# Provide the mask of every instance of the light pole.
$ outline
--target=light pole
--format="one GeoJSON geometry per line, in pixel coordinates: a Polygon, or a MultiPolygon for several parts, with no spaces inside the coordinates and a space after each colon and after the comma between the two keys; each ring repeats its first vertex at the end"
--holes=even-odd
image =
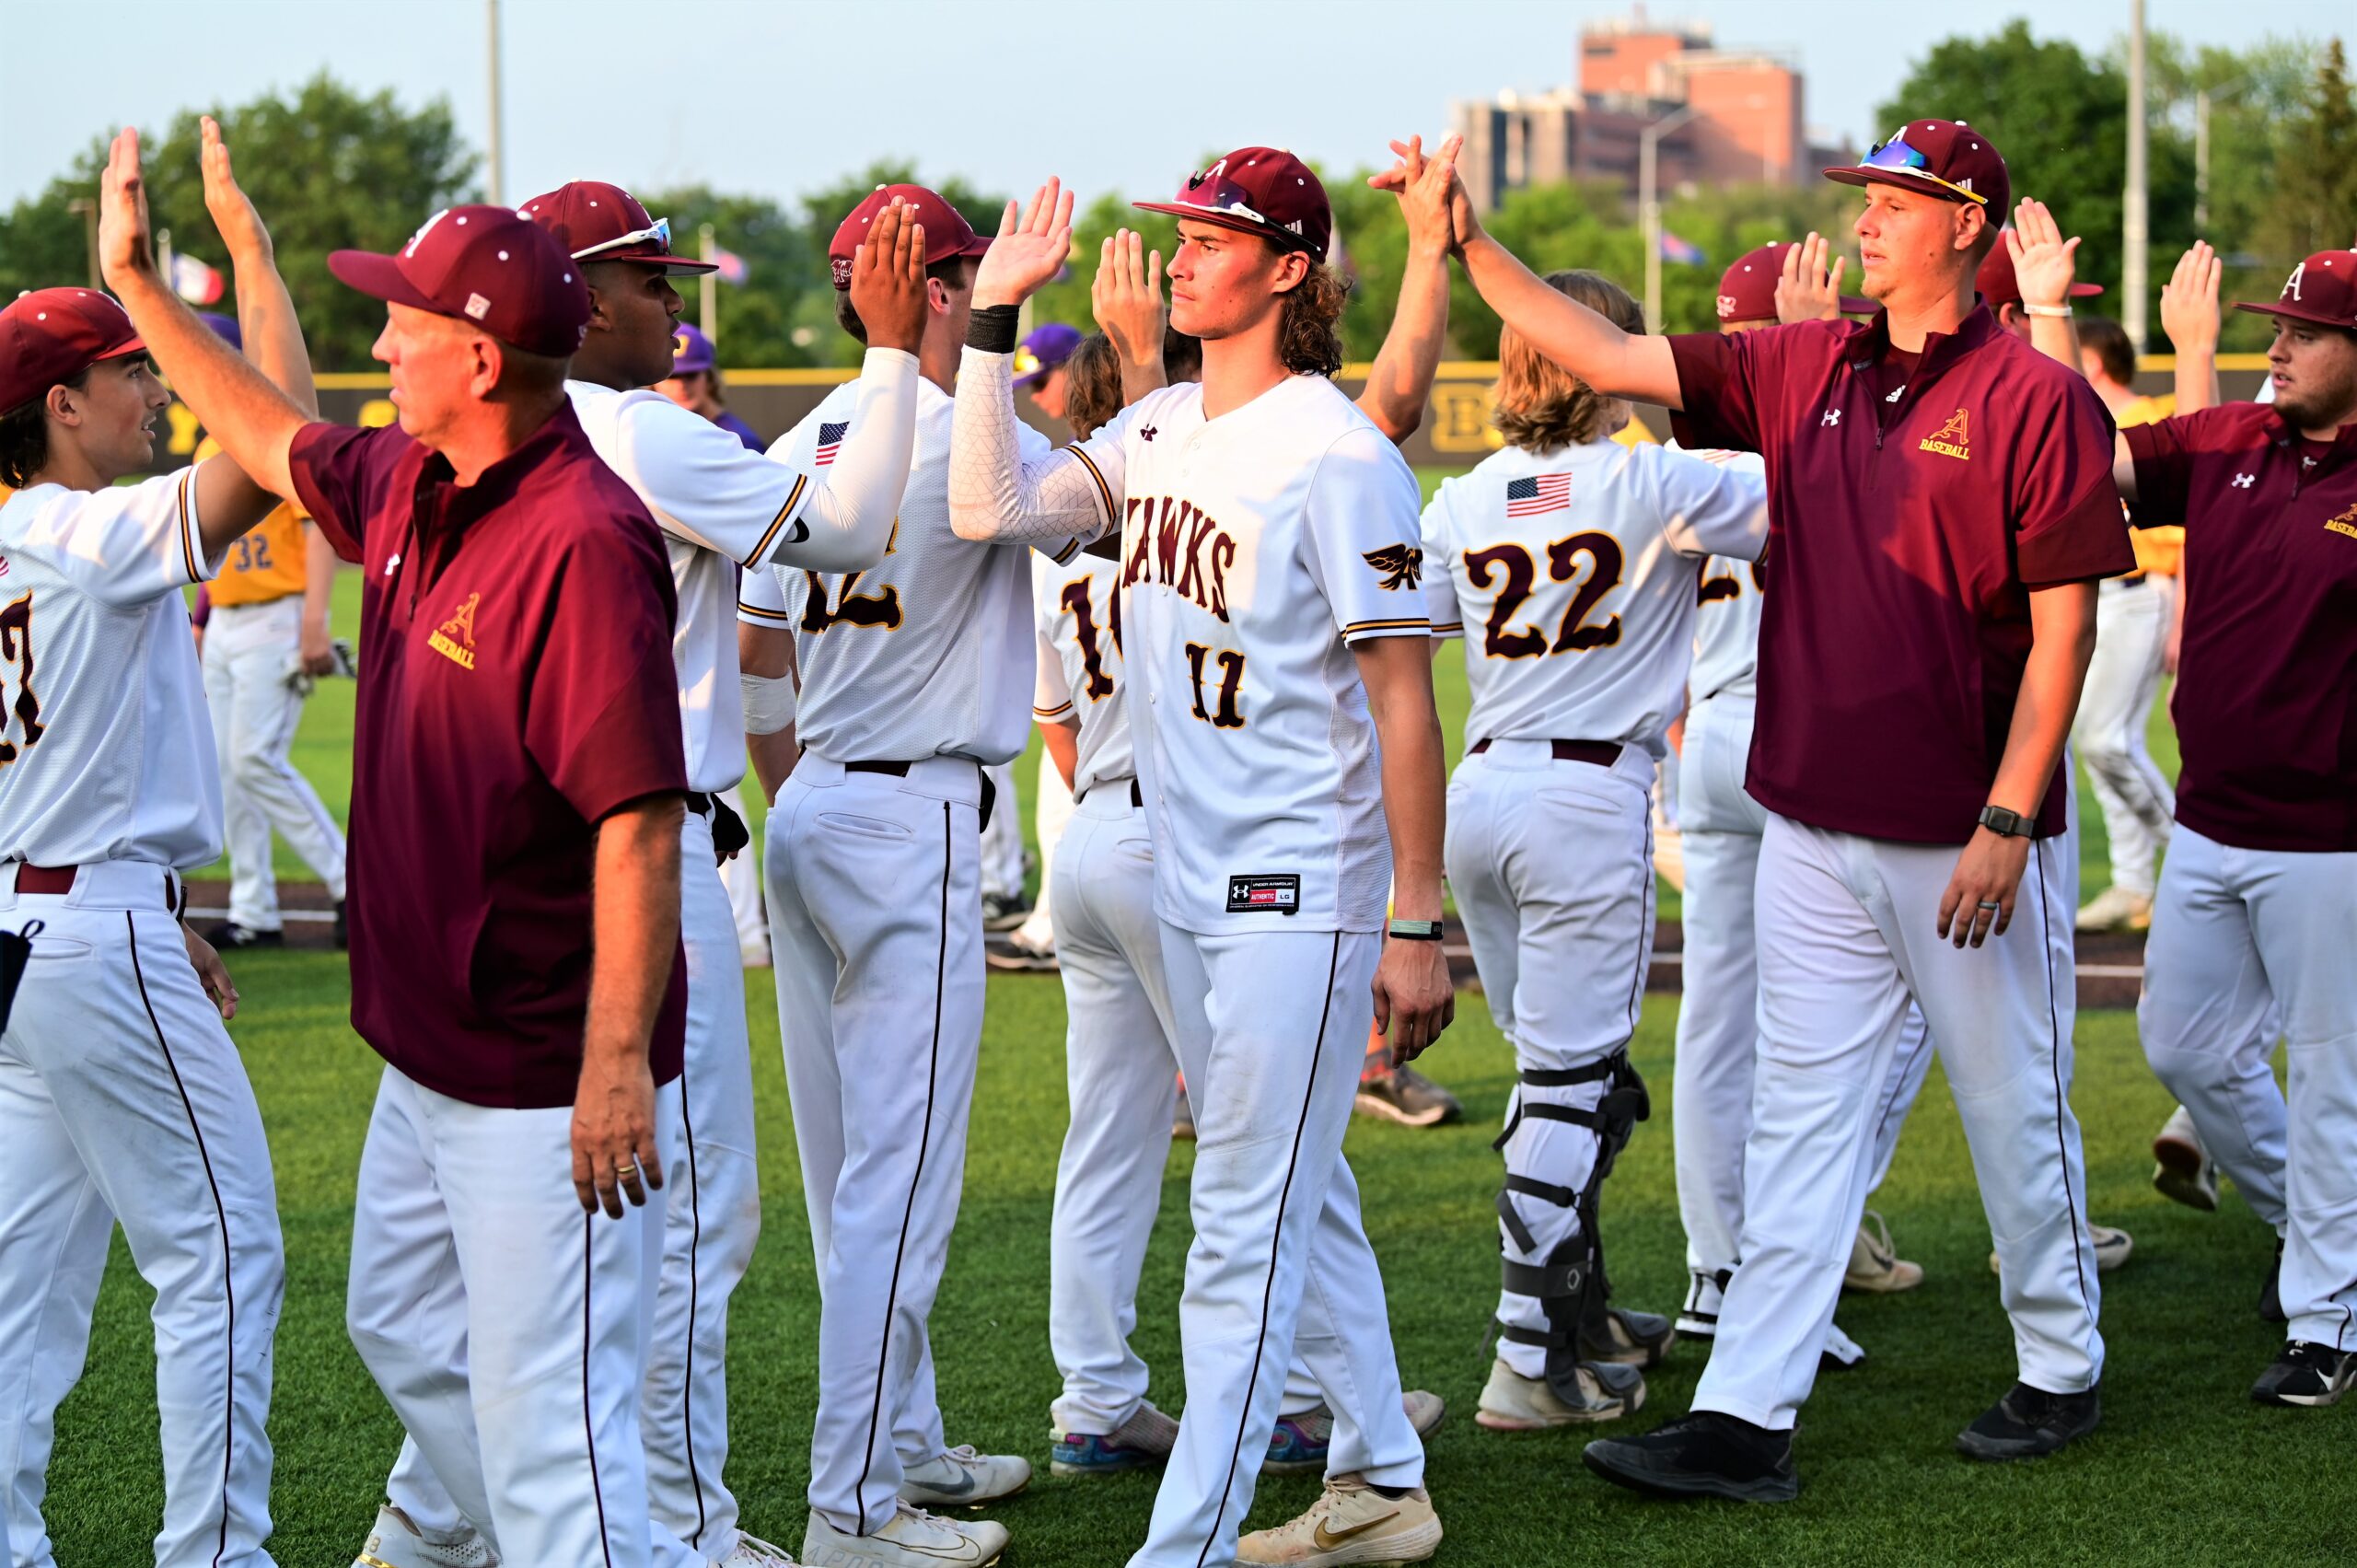
{"type": "Polygon", "coordinates": [[[503,204],[504,164],[502,136],[501,37],[499,0],[486,0],[488,41],[488,87],[487,193],[491,204],[503,204]]]}
{"type": "Polygon", "coordinates": [[[2205,238],[2209,230],[2209,211],[2212,112],[2213,106],[2238,96],[2253,80],[2244,76],[2215,89],[2198,89],[2195,96],[2195,195],[2194,220],[2197,238],[2205,238]]]}
{"type": "MultiPolygon", "coordinates": [[[[717,298],[717,274],[707,271],[700,278],[700,326],[706,337],[717,343],[716,308],[717,298]]],[[[715,226],[706,222],[699,226],[699,258],[707,262],[717,261],[715,226]]]]}
{"type": "Polygon", "coordinates": [[[2142,354],[2146,339],[2147,274],[2149,256],[2146,150],[2146,38],[2144,0],[2131,0],[2123,238],[2123,325],[2135,349],[2142,354]]]}
{"type": "Polygon", "coordinates": [[[1644,319],[1649,334],[1661,331],[1661,216],[1657,192],[1657,148],[1660,138],[1696,117],[1694,109],[1681,109],[1646,126],[1641,134],[1639,179],[1642,226],[1645,251],[1644,319]]]}

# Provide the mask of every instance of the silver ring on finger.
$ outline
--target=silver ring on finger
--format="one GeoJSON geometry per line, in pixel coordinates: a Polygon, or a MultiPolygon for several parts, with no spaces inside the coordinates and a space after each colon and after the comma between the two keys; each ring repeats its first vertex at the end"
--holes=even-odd
{"type": "Polygon", "coordinates": [[[1988,900],[1980,900],[1976,906],[1980,911],[1988,912],[2001,912],[2003,907],[2001,901],[1988,900]]]}

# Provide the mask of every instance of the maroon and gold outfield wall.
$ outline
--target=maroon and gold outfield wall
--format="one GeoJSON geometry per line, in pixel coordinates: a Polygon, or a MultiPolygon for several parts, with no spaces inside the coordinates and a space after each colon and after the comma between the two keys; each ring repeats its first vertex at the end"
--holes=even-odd
{"type": "MultiPolygon", "coordinates": [[[[1425,422],[1402,450],[1416,467],[1468,468],[1496,448],[1497,439],[1488,422],[1491,387],[1496,373],[1494,362],[1443,362],[1425,422]]],[[[853,374],[846,369],[743,369],[725,372],[729,408],[772,440],[794,426],[832,389],[853,374]]],[[[323,374],[319,378],[322,414],[332,422],[369,425],[390,423],[396,414],[382,373],[323,374]]],[[[2263,378],[2265,357],[2255,354],[2221,356],[2223,390],[2229,399],[2254,397],[2263,378]]],[[[171,427],[158,457],[160,467],[177,467],[188,460],[200,436],[196,424],[185,406],[176,403],[169,410],[171,427]]],[[[2146,360],[2138,378],[2139,389],[2151,394],[2168,391],[2171,361],[2160,355],[2146,360]]],[[[1028,398],[1017,398],[1020,412],[1061,443],[1070,433],[1042,416],[1028,398]]],[[[1368,366],[1345,365],[1339,382],[1354,397],[1363,387],[1368,366]]],[[[1642,408],[1638,416],[1657,438],[1668,436],[1667,421],[1659,409],[1642,408]]]]}

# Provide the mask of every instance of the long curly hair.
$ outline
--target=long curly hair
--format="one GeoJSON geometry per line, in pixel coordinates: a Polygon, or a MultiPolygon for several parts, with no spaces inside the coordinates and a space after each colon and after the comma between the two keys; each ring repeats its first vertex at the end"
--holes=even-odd
{"type": "MultiPolygon", "coordinates": [[[[1541,453],[1594,440],[1626,420],[1627,405],[1601,393],[1540,354],[1509,326],[1502,329],[1499,350],[1500,371],[1492,422],[1508,445],[1541,453]]],[[[1645,331],[1640,308],[1623,287],[1598,273],[1583,269],[1553,272],[1542,281],[1632,335],[1645,331]]]]}
{"type": "Polygon", "coordinates": [[[1313,263],[1301,284],[1287,293],[1283,299],[1279,343],[1280,357],[1288,372],[1333,377],[1345,361],[1339,325],[1348,301],[1348,285],[1341,273],[1329,266],[1313,263]]]}

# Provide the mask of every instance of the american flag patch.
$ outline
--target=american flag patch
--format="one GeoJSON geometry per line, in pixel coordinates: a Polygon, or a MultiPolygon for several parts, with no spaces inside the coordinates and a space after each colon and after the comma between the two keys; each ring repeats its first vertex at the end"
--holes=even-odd
{"type": "Polygon", "coordinates": [[[1517,479],[1508,482],[1506,515],[1509,518],[1535,515],[1568,508],[1572,476],[1566,472],[1517,479]]]}
{"type": "Polygon", "coordinates": [[[821,424],[815,458],[815,466],[821,467],[830,466],[836,457],[842,440],[846,433],[849,421],[821,424]]]}

